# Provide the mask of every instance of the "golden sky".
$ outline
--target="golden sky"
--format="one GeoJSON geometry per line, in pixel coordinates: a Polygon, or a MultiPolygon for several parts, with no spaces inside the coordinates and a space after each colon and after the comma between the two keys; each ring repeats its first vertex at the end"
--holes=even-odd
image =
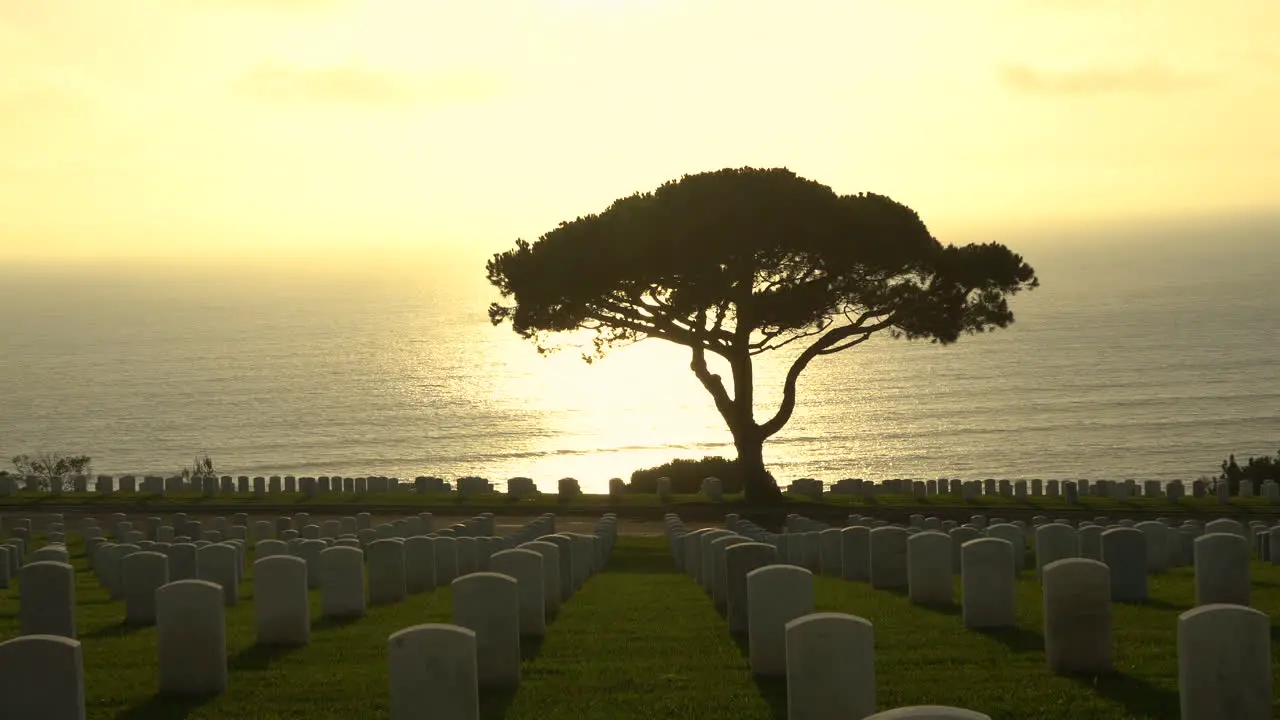
{"type": "Polygon", "coordinates": [[[0,0],[0,259],[278,257],[428,250],[443,257],[483,257],[623,196],[688,173],[734,166],[785,166],[844,192],[882,192],[916,208],[940,237],[1108,219],[1280,208],[1280,2],[1269,0],[0,0]]]}

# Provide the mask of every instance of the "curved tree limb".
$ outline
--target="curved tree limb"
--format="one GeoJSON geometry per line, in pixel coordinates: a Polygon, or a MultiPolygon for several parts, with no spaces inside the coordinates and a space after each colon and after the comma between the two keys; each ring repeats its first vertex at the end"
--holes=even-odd
{"type": "MultiPolygon", "coordinates": [[[[766,438],[775,434],[786,424],[794,410],[796,401],[796,387],[799,376],[814,358],[835,347],[859,335],[865,338],[878,331],[886,329],[893,325],[894,319],[892,315],[887,319],[872,325],[865,326],[860,323],[838,327],[829,331],[800,354],[789,369],[784,382],[783,396],[779,409],[772,418],[760,426],[762,435],[766,438]]],[[[856,342],[845,344],[851,347],[856,342]]]]}
{"type": "Polygon", "coordinates": [[[694,345],[692,351],[691,370],[711,395],[719,411],[732,430],[736,426],[733,401],[729,396],[720,376],[710,372],[706,361],[704,348],[694,345]]]}

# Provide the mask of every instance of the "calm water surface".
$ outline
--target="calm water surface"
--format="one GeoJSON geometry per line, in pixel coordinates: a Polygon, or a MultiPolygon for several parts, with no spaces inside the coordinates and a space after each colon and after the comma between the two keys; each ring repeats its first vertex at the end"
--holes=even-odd
{"type": "MultiPolygon", "coordinates": [[[[197,452],[208,452],[225,474],[440,475],[531,476],[548,490],[559,477],[575,476],[590,490],[603,490],[608,479],[674,458],[733,453],[729,436],[706,394],[688,370],[688,351],[649,340],[587,367],[572,350],[544,359],[508,329],[489,326],[484,308],[492,298],[478,266],[473,277],[391,281],[381,275],[298,278],[106,271],[17,272],[0,298],[0,454],[49,450],[91,454],[100,473],[174,473],[197,452]]],[[[1014,300],[1015,327],[941,347],[882,338],[816,362],[801,380],[800,405],[787,427],[766,446],[766,460],[780,479],[857,477],[1070,478],[1190,479],[1213,470],[1226,454],[1272,454],[1280,445],[1280,235],[1257,233],[1176,244],[1057,246],[1026,252],[1045,285],[1014,300]]],[[[758,417],[775,408],[787,357],[764,360],[757,371],[758,417]]]]}

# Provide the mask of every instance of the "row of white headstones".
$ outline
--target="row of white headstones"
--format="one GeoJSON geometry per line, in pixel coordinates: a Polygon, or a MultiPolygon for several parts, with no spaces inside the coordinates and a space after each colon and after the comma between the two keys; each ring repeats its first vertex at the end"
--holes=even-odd
{"type": "MultiPolygon", "coordinates": [[[[283,516],[272,522],[263,520],[255,521],[250,528],[248,513],[237,513],[230,518],[215,517],[212,529],[205,529],[201,521],[190,519],[186,513],[175,513],[168,524],[159,517],[149,517],[132,521],[125,513],[113,513],[105,522],[105,529],[93,517],[82,520],[81,534],[87,543],[109,531],[116,541],[135,544],[141,541],[172,542],[178,537],[216,542],[226,539],[253,540],[270,539],[335,539],[342,535],[352,535],[366,543],[376,539],[413,536],[433,531],[434,519],[431,513],[426,512],[373,526],[371,514],[366,512],[338,519],[314,521],[309,513],[301,512],[291,517],[283,516]]],[[[440,530],[438,534],[488,537],[493,535],[493,513],[485,513],[440,530]]],[[[64,543],[67,529],[61,514],[52,514],[46,521],[42,531],[47,542],[64,543]]],[[[34,530],[31,518],[17,518],[5,521],[9,535],[15,538],[29,540],[34,530]]]]}
{"type": "MultiPolygon", "coordinates": [[[[867,582],[877,589],[905,588],[912,603],[951,604],[954,600],[953,572],[961,573],[962,617],[966,629],[1016,628],[1016,584],[1027,544],[1021,528],[1009,522],[983,527],[968,523],[948,533],[916,527],[872,526],[869,518],[856,518],[857,525],[835,529],[799,516],[788,517],[786,533],[773,533],[730,514],[723,529],[686,530],[677,515],[667,515],[667,538],[676,566],[695,578],[727,619],[730,632],[747,636],[751,670],[755,675],[786,678],[789,720],[828,720],[834,718],[973,720],[989,716],[961,708],[918,706],[875,713],[874,633],[871,621],[844,613],[814,613],[814,572],[867,582]]],[[[1182,720],[1262,720],[1273,715],[1269,616],[1249,606],[1249,546],[1245,525],[1227,519],[1210,522],[1194,541],[1197,607],[1182,614],[1177,623],[1181,711],[1182,720]]],[[[1042,586],[1046,662],[1051,673],[1100,673],[1112,670],[1112,601],[1144,602],[1149,569],[1147,549],[1168,547],[1156,528],[1116,526],[1102,529],[1101,558],[1081,557],[1080,530],[1062,521],[1036,525],[1037,574],[1042,586]]]]}
{"type": "MultiPolygon", "coordinates": [[[[411,594],[451,586],[453,624],[422,624],[395,632],[388,639],[392,720],[478,720],[480,689],[512,689],[520,684],[521,637],[541,637],[561,606],[606,564],[617,538],[616,515],[603,515],[591,534],[555,532],[555,516],[547,514],[502,537],[451,537],[434,533],[361,542],[355,535],[326,539],[259,540],[254,547],[253,596],[258,644],[295,647],[309,643],[311,623],[308,589],[320,588],[322,616],[349,619],[363,616],[368,606],[402,601],[411,594]]],[[[177,537],[180,542],[96,543],[88,559],[100,583],[124,602],[125,624],[157,626],[158,693],[204,696],[228,691],[225,606],[236,604],[246,561],[245,541],[237,539],[215,542],[177,537]]],[[[84,674],[80,643],[75,639],[75,572],[65,545],[50,544],[33,551],[23,564],[24,540],[1,547],[5,569],[19,562],[20,636],[0,644],[0,717],[80,720],[85,717],[84,674]]]]}

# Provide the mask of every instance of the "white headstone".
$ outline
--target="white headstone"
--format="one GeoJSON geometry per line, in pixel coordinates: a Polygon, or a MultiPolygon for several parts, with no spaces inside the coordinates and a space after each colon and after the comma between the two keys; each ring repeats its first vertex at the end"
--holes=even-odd
{"type": "Polygon", "coordinates": [[[389,604],[403,601],[407,596],[407,588],[405,564],[405,549],[402,540],[384,539],[370,543],[366,549],[368,565],[368,583],[369,605],[389,604]]]}
{"type": "Polygon", "coordinates": [[[1042,580],[1044,566],[1059,560],[1079,557],[1079,541],[1078,532],[1070,526],[1054,522],[1041,525],[1035,529],[1035,557],[1038,577],[1042,580]]]}
{"type": "Polygon", "coordinates": [[[20,636],[0,643],[0,708],[0,718],[43,720],[84,720],[86,716],[82,650],[78,641],[62,636],[37,634],[20,636]]]}
{"type": "Polygon", "coordinates": [[[520,626],[519,592],[516,579],[497,573],[486,572],[468,574],[452,582],[453,624],[473,630],[476,638],[478,677],[479,686],[483,688],[512,689],[518,686],[521,675],[520,626]]]}
{"type": "Polygon", "coordinates": [[[572,597],[574,590],[572,569],[574,548],[571,540],[567,536],[556,534],[550,534],[539,537],[538,540],[554,544],[558,550],[560,590],[560,603],[562,604],[572,597]]]}
{"type": "Polygon", "coordinates": [[[1170,566],[1170,559],[1168,555],[1168,546],[1167,535],[1171,532],[1168,526],[1161,522],[1153,521],[1143,521],[1135,524],[1134,529],[1143,532],[1147,545],[1147,573],[1162,573],[1167,572],[1170,566]]]}
{"type": "Polygon", "coordinates": [[[307,566],[303,559],[287,555],[271,555],[254,561],[254,602],[257,637],[257,642],[264,645],[302,646],[309,643],[310,609],[307,586],[307,566]]]}
{"type": "Polygon", "coordinates": [[[1012,554],[1011,564],[1015,575],[1019,575],[1025,567],[1026,551],[1026,543],[1025,534],[1021,528],[1011,523],[999,522],[989,525],[985,530],[986,537],[1002,539],[1010,543],[1012,554]]]}
{"type": "Polygon", "coordinates": [[[479,692],[476,637],[474,631],[453,625],[439,624],[424,624],[402,629],[388,638],[388,656],[390,676],[390,720],[479,720],[479,692]]]}
{"type": "Polygon", "coordinates": [[[962,613],[963,623],[966,628],[981,629],[1009,628],[1016,627],[1016,584],[1013,574],[1009,570],[1013,565],[1014,548],[1008,541],[998,538],[982,538],[966,542],[962,548],[962,613]]]}
{"type": "MultiPolygon", "coordinates": [[[[841,540],[842,550],[841,555],[843,579],[851,581],[870,581],[870,547],[869,528],[864,526],[854,526],[841,529],[841,540]]],[[[778,562],[784,562],[785,558],[779,556],[778,562]]]]}
{"type": "Polygon", "coordinates": [[[819,531],[820,563],[820,572],[825,575],[841,576],[843,571],[842,552],[843,548],[842,535],[842,528],[827,528],[819,531]]]}
{"type": "Polygon", "coordinates": [[[1096,674],[1111,671],[1113,650],[1111,608],[1111,588],[1109,567],[1099,561],[1078,558],[1059,560],[1042,567],[1042,582],[1045,650],[1049,671],[1060,674],[1079,673],[1096,674]]]}
{"type": "Polygon", "coordinates": [[[456,539],[451,537],[439,536],[433,539],[435,554],[436,586],[442,587],[450,584],[459,574],[459,569],[456,539]]]}
{"type": "Polygon", "coordinates": [[[157,619],[157,644],[160,694],[203,696],[224,692],[227,688],[227,656],[223,590],[218,584],[201,580],[182,580],[162,586],[156,593],[157,619]]]}
{"type": "Polygon", "coordinates": [[[864,717],[874,712],[876,704],[874,632],[870,622],[860,617],[839,613],[813,613],[791,620],[784,625],[787,680],[787,720],[842,720],[864,717]]]}
{"type": "Polygon", "coordinates": [[[19,597],[20,632],[24,635],[52,635],[76,639],[75,611],[76,607],[75,582],[75,570],[70,564],[50,561],[28,563],[20,571],[21,590],[19,597]]]}
{"type": "Polygon", "coordinates": [[[406,589],[408,593],[414,594],[432,591],[436,586],[436,578],[434,538],[423,536],[414,536],[404,540],[404,558],[406,589]]]}
{"type": "Polygon", "coordinates": [[[1147,544],[1146,536],[1135,528],[1119,527],[1106,530],[1102,534],[1102,560],[1111,569],[1112,601],[1132,603],[1145,602],[1148,596],[1147,585],[1147,562],[1146,558],[1147,544]]]}
{"type": "Polygon", "coordinates": [[[749,628],[748,623],[749,612],[748,608],[747,575],[755,569],[776,563],[777,551],[772,545],[756,542],[748,542],[730,546],[725,551],[727,615],[730,633],[736,634],[746,634],[749,628]]]}
{"type": "Polygon", "coordinates": [[[543,576],[543,602],[545,617],[549,619],[555,616],[559,611],[561,590],[559,549],[554,543],[543,541],[532,541],[518,545],[518,549],[524,549],[537,552],[542,556],[543,562],[542,568],[543,576]]]}
{"type": "Polygon", "coordinates": [[[790,565],[769,565],[750,571],[747,575],[749,661],[754,675],[769,677],[786,677],[785,631],[787,622],[811,613],[814,609],[813,575],[808,570],[790,565]]]}
{"type": "MultiPolygon", "coordinates": [[[[349,547],[330,547],[320,553],[320,583],[322,598],[322,613],[323,617],[344,618],[354,618],[364,616],[366,609],[366,599],[363,554],[360,550],[349,547]]],[[[308,566],[308,576],[312,569],[308,566]]]]}
{"type": "Polygon", "coordinates": [[[889,526],[872,529],[869,534],[870,566],[870,580],[872,588],[879,589],[906,588],[908,584],[907,532],[902,528],[889,526]]]}
{"type": "Polygon", "coordinates": [[[271,539],[264,539],[255,543],[254,549],[255,559],[259,560],[268,557],[279,555],[289,555],[288,545],[282,541],[271,539]]]}
{"type": "Polygon", "coordinates": [[[1215,604],[1201,606],[1183,613],[1178,618],[1177,636],[1178,656],[1178,683],[1182,720],[1265,720],[1272,717],[1273,681],[1270,641],[1271,623],[1267,615],[1255,609],[1238,605],[1215,604]]]}
{"type": "Polygon", "coordinates": [[[490,571],[516,579],[519,594],[520,620],[519,627],[521,636],[543,636],[546,632],[546,616],[544,600],[543,556],[538,551],[527,549],[513,549],[496,552],[489,559],[490,571]]]}
{"type": "Polygon", "coordinates": [[[926,531],[915,534],[908,539],[908,595],[912,603],[931,605],[950,605],[953,601],[954,589],[951,563],[952,541],[949,536],[938,531],[926,531]]]}
{"type": "Polygon", "coordinates": [[[222,587],[225,606],[232,606],[238,604],[238,560],[235,548],[219,543],[215,543],[198,548],[198,579],[214,583],[222,587]]]}
{"type": "Polygon", "coordinates": [[[156,624],[156,590],[169,583],[168,568],[168,558],[164,554],[156,552],[138,552],[127,556],[122,562],[122,576],[125,606],[125,624],[140,626],[150,626],[156,624]]]}
{"type": "Polygon", "coordinates": [[[1232,533],[1219,533],[1215,532],[1200,536],[1194,540],[1195,600],[1197,606],[1216,604],[1236,604],[1246,606],[1250,604],[1250,590],[1249,546],[1245,539],[1232,533]]]}

